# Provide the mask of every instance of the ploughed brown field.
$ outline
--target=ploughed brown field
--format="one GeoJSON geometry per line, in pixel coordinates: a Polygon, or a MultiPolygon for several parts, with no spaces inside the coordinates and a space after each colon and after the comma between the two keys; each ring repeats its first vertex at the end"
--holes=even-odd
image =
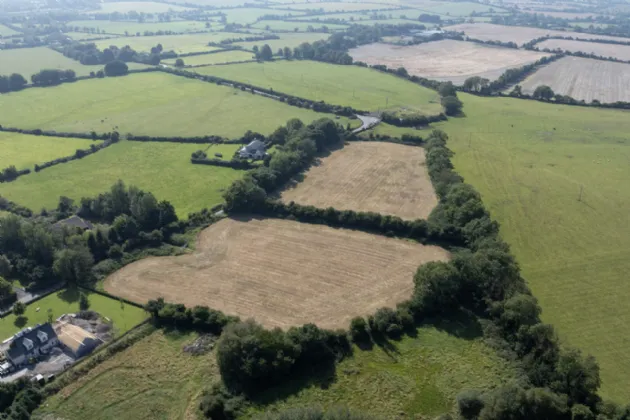
{"type": "Polygon", "coordinates": [[[449,81],[461,85],[468,77],[477,76],[495,80],[508,69],[519,67],[536,61],[541,58],[550,54],[531,51],[489,46],[470,42],[450,40],[443,40],[410,46],[400,46],[378,43],[364,45],[348,51],[355,61],[361,61],[371,65],[382,64],[390,68],[404,67],[410,74],[442,81],[449,81]]]}
{"type": "Polygon", "coordinates": [[[549,85],[555,93],[571,96],[575,99],[588,101],[597,100],[603,103],[611,103],[619,101],[630,102],[630,64],[620,63],[575,57],[565,57],[539,69],[521,83],[523,92],[529,94],[533,93],[536,88],[541,85],[549,85]]]}
{"type": "Polygon", "coordinates": [[[418,266],[429,261],[446,261],[449,253],[442,248],[355,231],[274,219],[224,219],[200,232],[195,253],[176,257],[152,257],[135,262],[114,273],[105,280],[104,287],[107,292],[141,303],[163,296],[167,302],[183,303],[188,306],[205,305],[245,319],[251,317],[268,327],[286,327],[311,323],[326,328],[347,327],[352,317],[366,315],[384,306],[392,307],[411,296],[413,288],[413,276],[418,266]]]}
{"type": "Polygon", "coordinates": [[[397,216],[403,219],[426,219],[437,204],[437,199],[425,165],[425,153],[424,148],[379,142],[353,142],[323,158],[318,165],[310,168],[302,182],[282,192],[281,197],[284,202],[294,201],[299,204],[310,205],[321,208],[333,207],[342,210],[368,211],[397,216]]]}
{"type": "Polygon", "coordinates": [[[581,41],[558,39],[550,39],[536,44],[536,48],[542,49],[546,48],[553,50],[560,49],[564,51],[577,52],[592,53],[599,56],[608,57],[613,57],[621,60],[630,61],[630,46],[581,41]]]}
{"type": "Polygon", "coordinates": [[[598,35],[585,33],[564,31],[552,30],[530,27],[507,26],[487,23],[467,23],[444,27],[444,30],[451,31],[464,32],[466,36],[485,41],[492,41],[496,40],[504,42],[514,42],[520,46],[534,39],[549,35],[587,39],[597,39],[626,41],[626,38],[615,37],[603,35],[598,35]]]}

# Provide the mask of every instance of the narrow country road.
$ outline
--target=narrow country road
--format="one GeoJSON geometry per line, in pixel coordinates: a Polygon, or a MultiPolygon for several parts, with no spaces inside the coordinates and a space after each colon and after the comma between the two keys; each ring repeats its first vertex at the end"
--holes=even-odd
{"type": "Polygon", "coordinates": [[[352,131],[353,135],[369,129],[375,126],[381,122],[381,120],[380,119],[376,117],[360,115],[356,115],[358,119],[362,120],[362,126],[352,131]]]}

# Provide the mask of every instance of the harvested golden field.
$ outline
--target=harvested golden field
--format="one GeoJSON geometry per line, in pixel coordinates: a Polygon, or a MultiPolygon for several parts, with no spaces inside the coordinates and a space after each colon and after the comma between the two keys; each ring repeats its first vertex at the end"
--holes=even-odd
{"type": "Polygon", "coordinates": [[[347,327],[352,317],[371,313],[383,306],[391,306],[410,297],[413,287],[413,275],[419,265],[431,261],[448,259],[448,252],[441,248],[355,231],[274,219],[244,219],[224,219],[202,231],[198,238],[195,253],[177,257],[151,257],[128,265],[107,278],[104,285],[106,291],[131,300],[144,303],[151,298],[164,297],[166,301],[183,303],[188,306],[205,305],[242,318],[253,318],[267,327],[287,327],[311,322],[325,328],[347,327]]]}
{"type": "Polygon", "coordinates": [[[537,44],[535,45],[541,50],[545,48],[552,50],[560,49],[564,51],[591,53],[605,57],[612,57],[626,61],[630,60],[630,46],[619,45],[580,41],[557,39],[550,39],[537,44]]]}
{"type": "Polygon", "coordinates": [[[405,67],[410,74],[437,80],[450,81],[456,84],[461,84],[470,76],[480,76],[493,80],[497,78],[508,69],[525,65],[550,54],[489,46],[469,42],[450,40],[444,40],[411,46],[400,46],[378,43],[364,45],[349,51],[355,61],[361,61],[371,65],[378,64],[383,64],[391,68],[405,67]]]}
{"type": "Polygon", "coordinates": [[[553,36],[576,37],[588,39],[620,40],[625,42],[625,38],[566,31],[550,30],[531,27],[508,26],[486,23],[476,23],[472,24],[467,23],[444,27],[444,29],[450,31],[455,31],[464,32],[466,36],[486,41],[497,40],[505,42],[516,42],[519,46],[534,39],[549,35],[553,36]]]}
{"type": "Polygon", "coordinates": [[[531,94],[540,85],[548,85],[557,93],[570,96],[576,99],[588,102],[595,100],[605,103],[610,103],[620,101],[630,101],[630,64],[618,63],[599,60],[575,57],[565,57],[540,69],[521,83],[524,93],[531,94]]]}
{"type": "Polygon", "coordinates": [[[352,143],[322,159],[319,165],[312,167],[306,174],[304,181],[289,189],[283,191],[281,196],[283,201],[315,206],[321,208],[333,207],[344,210],[369,211],[398,216],[404,219],[426,219],[437,204],[437,199],[425,165],[425,153],[423,148],[378,142],[352,143]]]}

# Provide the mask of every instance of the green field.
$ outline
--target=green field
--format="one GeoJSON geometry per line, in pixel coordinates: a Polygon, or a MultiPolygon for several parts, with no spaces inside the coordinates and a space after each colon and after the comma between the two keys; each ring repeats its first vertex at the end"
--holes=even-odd
{"type": "Polygon", "coordinates": [[[195,356],[184,353],[182,347],[197,338],[194,334],[165,333],[157,331],[127,349],[105,361],[46,401],[36,413],[41,414],[53,413],[55,417],[71,420],[112,420],[119,419],[152,420],[158,419],[169,420],[192,419],[198,418],[198,398],[202,389],[214,383],[218,375],[214,354],[195,356]]]}
{"type": "Polygon", "coordinates": [[[190,8],[181,6],[176,6],[168,4],[148,1],[140,1],[136,2],[130,1],[128,2],[120,2],[100,3],[100,8],[85,13],[88,14],[104,14],[117,12],[120,13],[128,13],[132,11],[140,13],[165,13],[171,11],[182,11],[191,10],[190,8]]]}
{"type": "Polygon", "coordinates": [[[112,45],[119,47],[129,46],[137,51],[143,52],[147,52],[157,45],[162,44],[164,51],[173,51],[179,54],[197,52],[217,50],[217,48],[208,46],[208,42],[219,42],[224,39],[245,37],[240,33],[218,32],[210,33],[173,35],[129,37],[125,37],[96,41],[94,42],[99,49],[105,49],[112,45]]]}
{"type": "MultiPolygon", "coordinates": [[[[254,53],[243,51],[226,51],[217,53],[199,55],[195,56],[183,57],[182,59],[186,65],[209,65],[250,60],[255,59],[254,53]]],[[[163,63],[173,65],[176,63],[176,59],[162,61],[163,63]]]]}
{"type": "MultiPolygon", "coordinates": [[[[78,76],[85,76],[103,69],[103,65],[88,66],[66,57],[62,54],[46,47],[37,47],[35,48],[24,48],[4,50],[0,50],[0,75],[8,75],[12,73],[17,73],[21,74],[30,82],[31,75],[36,73],[43,69],[58,69],[65,70],[70,69],[75,71],[78,76]]],[[[147,68],[145,64],[129,63],[129,69],[147,68]]]]}
{"type": "Polygon", "coordinates": [[[0,24],[0,37],[2,37],[14,35],[19,34],[19,32],[17,32],[10,28],[4,25],[0,24]]]}
{"type": "Polygon", "coordinates": [[[305,42],[312,43],[316,41],[328,39],[330,35],[325,33],[286,33],[279,35],[281,39],[273,40],[258,41],[248,42],[238,42],[233,45],[239,45],[245,49],[251,50],[255,46],[261,47],[265,44],[269,44],[275,54],[277,49],[287,47],[294,48],[305,42]]]}
{"type": "MultiPolygon", "coordinates": [[[[36,324],[48,322],[48,310],[52,309],[53,320],[66,313],[74,313],[79,311],[79,295],[77,291],[64,290],[52,294],[27,306],[25,314],[21,317],[23,321],[19,322],[16,316],[12,314],[0,319],[0,338],[5,339],[22,329],[36,324]]],[[[89,291],[84,291],[90,301],[90,309],[110,319],[113,323],[116,334],[119,335],[129,330],[143,321],[148,317],[144,310],[118,301],[89,291]]]]}
{"type": "Polygon", "coordinates": [[[115,35],[95,34],[84,32],[65,32],[64,35],[65,35],[76,41],[81,41],[90,39],[103,38],[113,38],[117,37],[115,35]]]}
{"type": "Polygon", "coordinates": [[[626,356],[630,348],[628,337],[630,286],[626,276],[630,268],[630,227],[627,210],[630,206],[630,112],[554,105],[525,100],[480,98],[461,94],[467,118],[456,118],[437,125],[450,135],[449,146],[456,152],[454,163],[457,170],[478,189],[494,218],[500,222],[502,235],[511,245],[526,278],[543,309],[543,319],[557,327],[563,341],[594,355],[600,363],[603,382],[602,395],[625,403],[630,392],[630,361],[626,356]]]}
{"type": "MultiPolygon", "coordinates": [[[[456,337],[444,331],[431,327],[422,327],[415,338],[406,337],[398,342],[389,342],[393,348],[375,346],[371,351],[363,351],[355,347],[354,356],[337,364],[335,380],[324,388],[314,385],[286,398],[273,403],[265,409],[276,410],[308,405],[320,406],[326,408],[342,404],[356,410],[371,414],[379,418],[394,418],[396,414],[404,412],[407,418],[430,418],[452,410],[455,396],[464,388],[491,389],[507,381],[516,374],[512,367],[478,339],[470,340],[456,337]]],[[[254,407],[248,414],[253,414],[262,407],[254,407]]]]}
{"type": "Polygon", "coordinates": [[[31,129],[38,128],[69,132],[108,132],[116,128],[121,134],[129,133],[160,136],[193,136],[210,134],[231,137],[241,136],[249,129],[268,134],[294,116],[308,122],[328,115],[290,106],[278,101],[227,87],[158,72],[152,72],[115,78],[93,79],[51,87],[27,89],[20,92],[13,92],[0,96],[1,120],[8,126],[31,129]]]}
{"type": "Polygon", "coordinates": [[[0,149],[2,152],[0,155],[0,170],[13,164],[18,169],[24,169],[29,168],[32,170],[35,164],[40,164],[61,157],[73,155],[77,149],[87,149],[93,144],[101,143],[85,139],[65,138],[27,135],[16,133],[0,132],[0,149]]]}
{"type": "MultiPolygon", "coordinates": [[[[138,33],[142,34],[146,31],[155,32],[160,30],[165,31],[172,31],[178,33],[211,30],[206,28],[205,22],[195,21],[150,22],[145,23],[116,21],[92,20],[84,20],[80,21],[71,21],[65,24],[67,27],[72,28],[77,27],[82,28],[91,28],[98,29],[107,33],[123,35],[134,35],[138,33]]],[[[210,22],[211,26],[218,27],[223,25],[214,22],[210,22]]]]}
{"type": "Polygon", "coordinates": [[[245,25],[254,23],[261,17],[267,15],[277,15],[298,16],[304,14],[304,12],[297,11],[279,10],[268,9],[264,8],[247,7],[243,8],[227,9],[218,10],[226,15],[227,23],[236,23],[245,25]]]}
{"type": "MultiPolygon", "coordinates": [[[[158,199],[171,201],[180,217],[185,218],[189,213],[214,206],[222,202],[221,191],[245,173],[229,168],[190,164],[190,157],[193,152],[200,149],[206,149],[209,145],[169,143],[154,143],[123,141],[82,159],[55,166],[20,178],[13,182],[0,185],[0,195],[35,210],[56,207],[60,196],[65,195],[78,201],[81,197],[94,196],[107,190],[119,179],[153,193],[158,199]]],[[[216,153],[222,153],[226,158],[230,158],[239,145],[214,145],[207,151],[211,157],[216,153]]]]}
{"type": "Polygon", "coordinates": [[[314,100],[322,100],[330,104],[350,106],[363,110],[389,109],[403,107],[421,111],[427,114],[437,114],[441,112],[441,106],[436,92],[388,74],[365,68],[354,66],[342,66],[310,61],[294,60],[296,61],[281,61],[262,63],[251,63],[223,66],[194,68],[197,73],[214,75],[267,88],[272,88],[277,91],[314,100]]]}
{"type": "Polygon", "coordinates": [[[273,5],[272,8],[281,9],[287,9],[300,11],[301,10],[322,10],[327,13],[329,12],[358,11],[391,8],[391,5],[387,5],[371,3],[347,2],[349,3],[339,2],[318,2],[314,3],[301,3],[291,4],[273,5]]]}
{"type": "Polygon", "coordinates": [[[314,31],[323,32],[323,27],[327,27],[330,32],[347,28],[347,25],[319,23],[289,21],[269,20],[262,20],[251,26],[254,28],[263,29],[273,31],[284,31],[303,32],[307,32],[309,27],[312,27],[314,31]],[[294,31],[297,27],[298,31],[294,31]]]}

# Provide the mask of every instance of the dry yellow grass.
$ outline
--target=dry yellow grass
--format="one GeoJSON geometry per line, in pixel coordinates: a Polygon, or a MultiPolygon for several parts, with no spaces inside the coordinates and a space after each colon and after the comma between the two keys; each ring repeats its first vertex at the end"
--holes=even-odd
{"type": "Polygon", "coordinates": [[[357,61],[361,61],[371,65],[378,64],[383,64],[390,68],[404,67],[410,74],[442,81],[451,81],[456,84],[462,84],[468,77],[479,76],[493,80],[497,78],[508,69],[522,66],[551,54],[483,45],[469,42],[450,40],[443,40],[411,46],[399,46],[377,43],[365,45],[350,50],[350,55],[357,61]]]}
{"type": "Polygon", "coordinates": [[[369,211],[398,216],[404,219],[426,219],[437,204],[437,199],[425,165],[425,153],[423,148],[378,142],[363,142],[347,144],[343,149],[334,152],[308,171],[304,181],[282,193],[282,200],[286,202],[293,201],[300,204],[311,205],[322,208],[333,207],[344,210],[369,211]]]}
{"type": "Polygon", "coordinates": [[[144,303],[150,298],[164,297],[166,301],[195,305],[204,305],[245,318],[252,317],[267,327],[286,327],[312,322],[323,328],[346,327],[352,317],[372,313],[382,306],[391,306],[410,297],[413,287],[412,276],[419,265],[431,261],[448,259],[448,252],[441,248],[349,230],[306,224],[283,220],[248,220],[224,219],[202,231],[198,239],[196,252],[185,256],[149,258],[131,264],[113,274],[104,281],[105,290],[118,296],[144,303]]]}
{"type": "MultiPolygon", "coordinates": [[[[592,42],[558,39],[550,39],[537,44],[536,45],[537,48],[542,49],[547,48],[551,50],[560,49],[564,51],[592,53],[604,57],[612,57],[623,60],[630,61],[630,46],[592,42]]],[[[582,36],[582,38],[586,38],[586,36],[582,36]]]]}

